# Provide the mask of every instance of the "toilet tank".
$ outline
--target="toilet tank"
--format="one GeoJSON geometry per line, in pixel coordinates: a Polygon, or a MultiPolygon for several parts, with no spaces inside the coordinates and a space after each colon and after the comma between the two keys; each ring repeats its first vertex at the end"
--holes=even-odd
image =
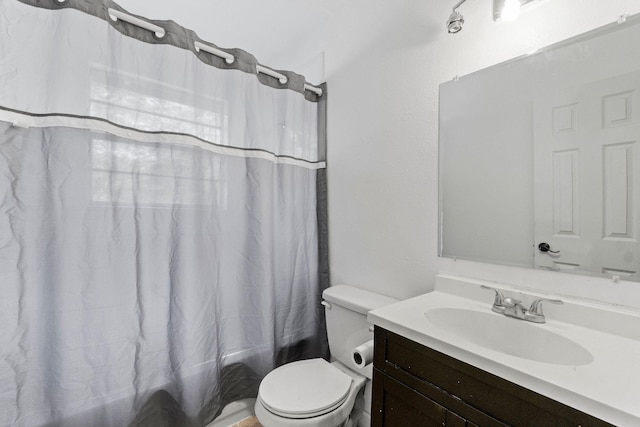
{"type": "Polygon", "coordinates": [[[367,313],[374,309],[397,302],[398,300],[369,291],[346,285],[336,285],[328,288],[323,292],[328,340],[332,359],[336,359],[346,366],[370,378],[371,367],[363,371],[359,369],[353,360],[353,349],[373,339],[373,325],[367,322],[367,313]]]}

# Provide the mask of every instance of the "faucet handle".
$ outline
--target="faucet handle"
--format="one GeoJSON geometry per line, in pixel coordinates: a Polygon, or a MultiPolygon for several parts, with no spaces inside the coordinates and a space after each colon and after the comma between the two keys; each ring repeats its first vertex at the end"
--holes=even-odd
{"type": "Polygon", "coordinates": [[[539,299],[534,300],[531,305],[529,311],[533,313],[539,314],[543,314],[542,307],[542,302],[547,302],[557,304],[563,304],[563,301],[556,299],[539,298],[539,299]]]}
{"type": "Polygon", "coordinates": [[[542,308],[542,302],[547,302],[557,304],[564,304],[562,300],[556,299],[539,298],[533,301],[527,313],[527,320],[538,323],[545,323],[545,317],[542,308]]]}
{"type": "Polygon", "coordinates": [[[504,302],[505,298],[501,291],[495,288],[484,285],[479,286],[483,289],[493,290],[495,293],[495,297],[493,305],[492,310],[493,311],[497,313],[503,313],[505,308],[504,302]]]}

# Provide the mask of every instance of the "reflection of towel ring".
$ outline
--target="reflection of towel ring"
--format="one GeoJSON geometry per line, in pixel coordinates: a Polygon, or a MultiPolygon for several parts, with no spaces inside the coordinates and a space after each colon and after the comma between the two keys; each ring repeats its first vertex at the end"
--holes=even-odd
{"type": "Polygon", "coordinates": [[[555,251],[551,250],[550,245],[547,243],[543,242],[538,245],[539,252],[540,251],[544,253],[550,252],[549,253],[558,253],[561,251],[555,251]]]}

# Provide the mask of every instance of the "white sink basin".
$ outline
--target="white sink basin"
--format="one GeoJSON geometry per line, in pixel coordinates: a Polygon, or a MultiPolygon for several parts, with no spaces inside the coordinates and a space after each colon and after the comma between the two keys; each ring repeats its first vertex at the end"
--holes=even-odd
{"type": "Polygon", "coordinates": [[[557,365],[569,365],[576,366],[590,364],[593,360],[593,356],[588,350],[575,342],[563,336],[545,329],[541,325],[507,317],[500,314],[455,308],[433,308],[424,313],[430,323],[443,331],[485,348],[520,358],[557,365]]]}

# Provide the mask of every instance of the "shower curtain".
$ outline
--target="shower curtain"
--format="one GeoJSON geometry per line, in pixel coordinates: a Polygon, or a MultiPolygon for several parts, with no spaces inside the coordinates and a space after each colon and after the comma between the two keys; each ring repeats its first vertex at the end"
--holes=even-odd
{"type": "Polygon", "coordinates": [[[153,22],[165,31],[158,34],[109,16],[109,10],[123,10],[110,0],[0,0],[0,426],[125,426],[202,425],[216,417],[224,405],[236,399],[255,396],[260,379],[274,367],[290,360],[328,355],[320,296],[327,283],[325,163],[325,92],[321,95],[305,90],[303,76],[283,71],[284,81],[258,72],[256,59],[242,50],[232,49],[233,63],[194,47],[196,41],[213,46],[173,22],[153,22]]]}

